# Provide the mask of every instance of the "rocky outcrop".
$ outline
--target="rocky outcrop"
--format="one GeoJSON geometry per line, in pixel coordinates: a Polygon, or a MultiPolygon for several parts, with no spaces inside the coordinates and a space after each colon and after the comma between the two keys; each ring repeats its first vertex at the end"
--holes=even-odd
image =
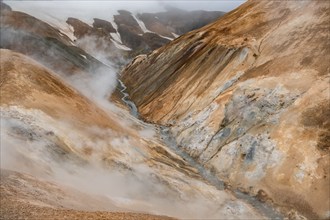
{"type": "Polygon", "coordinates": [[[143,31],[136,20],[129,11],[123,10],[118,10],[119,15],[114,15],[114,22],[119,26],[123,25],[130,29],[130,31],[138,35],[141,34],[143,34],[143,31]]]}
{"type": "Polygon", "coordinates": [[[124,24],[120,24],[118,27],[118,32],[120,33],[121,39],[123,43],[124,44],[134,50],[139,50],[146,51],[147,49],[147,45],[144,41],[142,37],[133,30],[132,31],[131,27],[124,24]]]}
{"type": "Polygon", "coordinates": [[[141,116],[148,121],[168,126],[179,145],[217,176],[233,187],[242,189],[252,194],[268,198],[287,212],[291,209],[295,209],[309,218],[329,218],[329,212],[329,147],[328,136],[329,120],[327,103],[329,87],[329,64],[325,61],[330,59],[329,46],[329,35],[326,34],[329,29],[329,5],[324,1],[287,2],[269,1],[249,1],[237,9],[227,14],[217,21],[200,29],[181,36],[167,45],[146,56],[133,60],[122,73],[122,79],[127,86],[131,98],[137,105],[141,116]]]}
{"type": "MultiPolygon", "coordinates": [[[[111,39],[109,33],[114,31],[111,28],[113,26],[106,26],[112,23],[106,23],[106,21],[100,20],[96,20],[94,19],[93,27],[92,27],[78,19],[69,17],[66,22],[74,28],[74,35],[79,39],[80,39],[87,36],[94,36],[98,38],[107,38],[111,39]],[[110,31],[109,30],[110,27],[110,31]]],[[[107,40],[110,41],[107,43],[111,44],[111,40],[107,40]]]]}
{"type": "Polygon", "coordinates": [[[74,28],[74,34],[77,38],[81,38],[87,35],[91,35],[94,31],[94,29],[92,27],[78,19],[69,17],[66,22],[74,28]]]}
{"type": "Polygon", "coordinates": [[[94,18],[93,27],[98,29],[102,29],[104,32],[109,33],[115,33],[117,32],[109,21],[104,20],[96,18],[94,18]]]}

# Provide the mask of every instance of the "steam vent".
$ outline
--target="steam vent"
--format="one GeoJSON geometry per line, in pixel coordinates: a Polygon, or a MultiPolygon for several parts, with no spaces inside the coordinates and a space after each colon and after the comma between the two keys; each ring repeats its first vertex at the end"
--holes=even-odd
{"type": "Polygon", "coordinates": [[[281,1],[277,0],[197,1],[73,1],[6,1],[0,1],[0,97],[1,125],[0,220],[29,219],[68,219],[155,220],[193,219],[200,220],[257,220],[262,219],[287,220],[330,219],[330,213],[330,73],[330,0],[281,1]]]}

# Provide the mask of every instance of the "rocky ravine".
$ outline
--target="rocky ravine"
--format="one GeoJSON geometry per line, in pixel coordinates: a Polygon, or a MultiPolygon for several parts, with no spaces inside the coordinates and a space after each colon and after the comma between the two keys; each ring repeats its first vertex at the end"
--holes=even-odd
{"type": "Polygon", "coordinates": [[[213,218],[232,219],[265,218],[278,213],[270,208],[263,210],[259,202],[251,202],[247,199],[238,199],[231,191],[219,189],[205,180],[198,170],[166,146],[155,127],[138,120],[130,115],[127,111],[107,102],[89,99],[64,81],[57,74],[36,61],[22,54],[1,49],[1,80],[0,84],[1,94],[1,205],[0,212],[1,218],[10,219],[24,217],[32,219],[41,218],[82,218],[93,217],[158,219],[167,217],[155,217],[148,215],[131,214],[127,212],[138,212],[177,217],[202,219],[213,218]]]}
{"type": "Polygon", "coordinates": [[[264,201],[272,201],[286,212],[292,208],[309,218],[329,218],[329,148],[330,144],[329,79],[330,44],[329,33],[329,3],[325,1],[249,1],[237,9],[227,14],[217,21],[200,29],[181,36],[169,44],[145,56],[141,55],[133,60],[124,70],[121,77],[127,88],[131,98],[136,103],[142,119],[169,127],[179,146],[233,188],[237,188],[258,196],[264,201]]]}
{"type": "MultiPolygon", "coordinates": [[[[308,2],[304,5],[293,2],[255,2],[251,1],[212,24],[182,37],[146,56],[139,56],[124,70],[123,77],[132,98],[138,105],[141,118],[164,126],[148,124],[130,115],[120,100],[120,94],[133,109],[134,104],[128,100],[124,84],[115,91],[115,83],[102,84],[115,77],[113,68],[105,65],[83,50],[59,30],[31,16],[1,6],[1,47],[11,50],[1,49],[0,87],[1,91],[1,218],[15,219],[23,216],[29,218],[133,218],[152,219],[167,218],[127,212],[139,212],[183,218],[258,219],[264,218],[281,219],[282,215],[267,204],[273,202],[291,217],[301,217],[295,210],[310,218],[326,218],[328,203],[328,132],[327,84],[326,80],[328,52],[327,35],[328,6],[323,2],[308,2]],[[114,90],[112,102],[108,102],[108,96],[114,90]],[[257,196],[253,197],[241,192],[246,191],[257,196]],[[17,17],[23,18],[24,22],[17,22],[17,17]]],[[[92,30],[101,28],[101,34],[114,32],[107,22],[95,20],[92,30]]]]}

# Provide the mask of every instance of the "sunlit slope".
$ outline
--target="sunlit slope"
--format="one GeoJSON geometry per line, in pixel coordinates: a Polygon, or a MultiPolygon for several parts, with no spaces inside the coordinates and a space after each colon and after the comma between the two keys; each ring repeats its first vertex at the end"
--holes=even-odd
{"type": "Polygon", "coordinates": [[[71,120],[74,124],[84,126],[91,124],[97,126],[111,128],[117,131],[121,130],[120,126],[106,115],[102,110],[98,108],[90,101],[78,93],[76,90],[72,89],[65,83],[43,66],[33,60],[23,56],[22,54],[14,53],[8,50],[1,50],[1,105],[16,105],[31,109],[38,109],[55,118],[71,120]]]}
{"type": "Polygon", "coordinates": [[[184,35],[167,45],[146,56],[138,56],[122,73],[122,78],[133,100],[137,105],[142,116],[148,121],[169,126],[178,143],[189,153],[227,182],[234,187],[240,187],[253,194],[257,194],[265,200],[271,200],[288,210],[292,208],[311,218],[324,218],[329,217],[329,107],[329,62],[330,58],[329,31],[329,3],[325,1],[249,1],[237,9],[227,14],[217,21],[200,29],[184,35]]]}

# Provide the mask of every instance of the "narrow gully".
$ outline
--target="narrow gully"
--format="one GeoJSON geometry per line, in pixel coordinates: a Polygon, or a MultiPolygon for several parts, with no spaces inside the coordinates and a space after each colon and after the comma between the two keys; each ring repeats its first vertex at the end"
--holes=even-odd
{"type": "Polygon", "coordinates": [[[139,115],[138,110],[134,102],[133,102],[129,99],[129,95],[126,90],[127,88],[121,80],[117,79],[119,83],[120,91],[123,96],[121,99],[128,107],[130,111],[130,114],[137,118],[139,118],[139,115]]]}

